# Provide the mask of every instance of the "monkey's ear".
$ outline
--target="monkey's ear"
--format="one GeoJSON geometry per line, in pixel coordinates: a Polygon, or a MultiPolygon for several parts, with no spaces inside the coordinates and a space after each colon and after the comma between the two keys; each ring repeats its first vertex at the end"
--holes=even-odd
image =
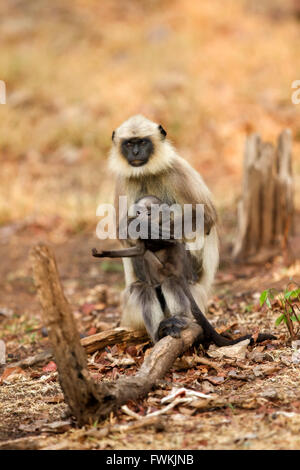
{"type": "Polygon", "coordinates": [[[115,133],[115,129],[112,133],[112,141],[114,141],[115,133]]]}
{"type": "Polygon", "coordinates": [[[160,125],[159,124],[158,128],[161,134],[163,139],[166,137],[167,133],[164,128],[160,125]]]}

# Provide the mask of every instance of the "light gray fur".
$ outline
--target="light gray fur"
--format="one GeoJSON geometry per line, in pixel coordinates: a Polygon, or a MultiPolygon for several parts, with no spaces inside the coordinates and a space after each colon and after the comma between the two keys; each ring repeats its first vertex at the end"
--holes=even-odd
{"type": "MultiPolygon", "coordinates": [[[[121,125],[115,132],[114,141],[110,155],[110,167],[117,175],[116,196],[116,204],[119,195],[127,195],[129,206],[143,196],[153,195],[170,204],[174,202],[181,204],[195,203],[204,204],[208,214],[212,216],[213,224],[202,245],[191,253],[202,265],[202,273],[197,282],[190,284],[190,290],[201,311],[205,312],[219,261],[219,247],[215,211],[210,192],[200,175],[183,159],[177,153],[167,139],[162,139],[157,124],[150,121],[142,116],[134,116],[121,125]],[[155,152],[147,164],[138,168],[131,167],[120,153],[120,142],[122,138],[129,138],[133,136],[153,138],[155,152]]],[[[139,329],[145,328],[142,310],[134,293],[130,293],[130,287],[137,279],[133,267],[132,260],[128,258],[123,259],[126,287],[122,296],[122,314],[121,325],[139,329]]],[[[176,296],[166,288],[165,291],[167,304],[172,305],[173,313],[176,309],[176,296]]],[[[152,313],[154,323],[158,325],[164,314],[156,303],[152,313]]]]}

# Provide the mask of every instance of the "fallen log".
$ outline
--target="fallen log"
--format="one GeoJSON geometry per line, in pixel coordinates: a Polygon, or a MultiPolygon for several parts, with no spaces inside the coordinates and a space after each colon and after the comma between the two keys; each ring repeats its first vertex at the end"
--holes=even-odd
{"type": "Polygon", "coordinates": [[[120,327],[101,332],[81,339],[81,343],[87,353],[92,353],[98,350],[104,349],[107,346],[111,346],[115,344],[125,343],[129,345],[140,344],[150,339],[145,331],[127,329],[129,328],[120,327]]]}
{"type": "Polygon", "coordinates": [[[130,400],[135,400],[147,394],[164,375],[168,372],[175,360],[197,340],[201,340],[202,334],[202,328],[196,324],[191,328],[184,330],[180,338],[165,337],[154,346],[152,351],[146,358],[136,376],[122,377],[116,381],[95,384],[89,375],[85,353],[80,340],[70,305],[64,295],[59,277],[53,252],[46,245],[38,245],[31,251],[34,279],[42,307],[44,322],[49,332],[49,338],[52,344],[60,382],[66,402],[80,426],[104,418],[130,400]]]}

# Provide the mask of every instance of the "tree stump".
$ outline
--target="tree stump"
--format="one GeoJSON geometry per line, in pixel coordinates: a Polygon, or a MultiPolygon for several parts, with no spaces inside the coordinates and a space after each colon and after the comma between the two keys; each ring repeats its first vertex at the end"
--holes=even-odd
{"type": "Polygon", "coordinates": [[[289,236],[292,230],[293,218],[293,186],[291,156],[291,130],[284,130],[279,136],[276,149],[271,143],[264,143],[258,134],[250,135],[246,141],[244,162],[243,191],[242,197],[238,205],[238,231],[236,240],[233,250],[233,258],[240,261],[264,261],[287,249],[289,236]]]}

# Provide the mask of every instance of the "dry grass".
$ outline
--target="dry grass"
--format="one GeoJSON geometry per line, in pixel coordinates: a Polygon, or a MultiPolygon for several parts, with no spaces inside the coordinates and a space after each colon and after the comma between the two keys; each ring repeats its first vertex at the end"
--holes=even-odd
{"type": "Polygon", "coordinates": [[[235,201],[240,189],[243,147],[246,133],[260,131],[265,139],[274,140],[283,127],[291,127],[294,135],[294,167],[299,176],[300,125],[299,108],[291,103],[291,82],[299,78],[300,61],[299,50],[299,23],[289,10],[290,3],[263,1],[259,9],[252,1],[227,0],[226,5],[220,0],[195,2],[191,0],[121,2],[114,0],[99,3],[93,0],[59,1],[33,0],[26,2],[11,1],[1,3],[0,79],[6,82],[8,92],[7,105],[0,106],[1,131],[0,142],[1,176],[0,199],[0,225],[32,214],[59,215],[77,229],[88,223],[96,223],[95,212],[97,204],[111,198],[111,181],[104,169],[112,129],[133,113],[143,113],[153,119],[163,123],[180,152],[202,173],[212,189],[220,206],[225,207],[235,201]]]}

